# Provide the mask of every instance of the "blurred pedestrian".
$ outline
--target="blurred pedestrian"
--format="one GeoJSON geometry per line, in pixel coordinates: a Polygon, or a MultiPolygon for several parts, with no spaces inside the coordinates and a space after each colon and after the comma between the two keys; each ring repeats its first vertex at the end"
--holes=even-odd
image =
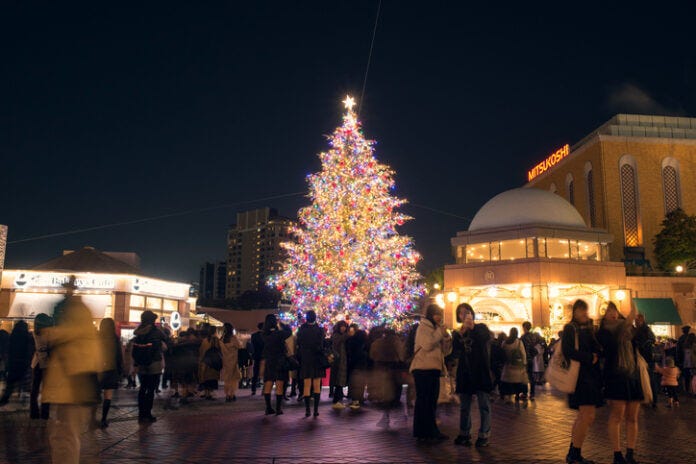
{"type": "Polygon", "coordinates": [[[217,390],[221,372],[224,363],[222,355],[221,344],[219,339],[216,334],[216,329],[213,325],[205,324],[203,330],[203,335],[199,351],[199,371],[198,375],[200,384],[203,389],[203,398],[207,400],[214,400],[213,392],[217,390]]]}
{"type": "Polygon", "coordinates": [[[103,392],[102,415],[100,423],[101,428],[108,427],[107,415],[110,409],[114,391],[119,386],[123,371],[123,354],[121,348],[121,344],[117,334],[113,318],[105,318],[100,322],[99,333],[99,341],[101,342],[102,362],[102,367],[99,377],[100,386],[103,392]]]}
{"type": "Polygon", "coordinates": [[[486,324],[476,324],[474,310],[468,303],[461,303],[456,310],[456,321],[461,324],[461,328],[453,334],[453,352],[459,353],[456,372],[456,393],[460,395],[460,432],[454,442],[456,445],[471,446],[471,407],[473,396],[476,395],[480,416],[480,424],[475,447],[488,447],[491,428],[490,394],[493,389],[494,378],[491,368],[491,354],[492,336],[486,324]]]}
{"type": "Polygon", "coordinates": [[[28,325],[25,321],[21,320],[16,322],[9,337],[8,349],[6,385],[5,390],[0,400],[0,407],[8,403],[11,395],[15,389],[21,390],[23,384],[29,372],[35,349],[35,345],[34,340],[28,329],[28,325]]]}
{"type": "Polygon", "coordinates": [[[251,337],[249,346],[253,362],[251,384],[251,396],[255,395],[258,387],[261,373],[261,366],[263,357],[264,345],[264,339],[263,334],[264,322],[257,323],[257,330],[251,337]]]}
{"type": "Polygon", "coordinates": [[[652,400],[652,407],[657,408],[659,388],[659,374],[654,369],[656,364],[654,352],[655,352],[656,338],[653,332],[647,323],[643,314],[637,314],[635,320],[635,329],[634,342],[636,347],[647,363],[651,382],[652,400]]]}
{"type": "Polygon", "coordinates": [[[224,385],[225,399],[226,402],[236,401],[236,392],[239,386],[239,382],[241,378],[241,374],[238,362],[238,356],[241,345],[234,328],[232,324],[228,323],[224,323],[223,330],[223,336],[220,345],[223,364],[221,373],[221,377],[224,385]]]}
{"type": "Polygon", "coordinates": [[[503,350],[505,354],[505,363],[502,370],[501,379],[502,394],[506,399],[506,403],[510,403],[513,396],[516,403],[522,399],[526,400],[527,386],[529,380],[527,374],[526,352],[525,347],[518,337],[518,329],[514,326],[510,331],[509,335],[506,340],[502,345],[503,350]]]}
{"type": "Polygon", "coordinates": [[[319,326],[316,322],[317,315],[312,309],[305,313],[305,323],[301,325],[297,333],[297,350],[300,363],[300,367],[298,375],[303,379],[302,393],[305,406],[305,417],[310,417],[310,401],[313,400],[313,414],[315,418],[319,415],[318,409],[320,400],[321,388],[321,381],[325,374],[326,369],[322,358],[324,357],[323,346],[325,335],[324,329],[319,326]]]}
{"type": "Polygon", "coordinates": [[[30,419],[48,419],[50,406],[48,402],[42,401],[40,406],[38,400],[40,395],[42,382],[45,377],[45,371],[47,367],[49,350],[45,329],[53,326],[53,318],[43,313],[39,313],[34,320],[34,332],[35,350],[32,362],[32,384],[30,400],[30,419]]]}
{"type": "Polygon", "coordinates": [[[181,333],[173,347],[172,365],[172,378],[179,389],[177,392],[181,398],[180,403],[184,404],[188,403],[190,398],[194,396],[197,390],[198,380],[198,360],[200,345],[201,344],[197,337],[195,329],[190,327],[181,333]]]}
{"type": "Polygon", "coordinates": [[[636,349],[633,343],[634,332],[633,324],[636,314],[635,304],[631,304],[631,310],[628,317],[624,317],[613,302],[609,302],[596,337],[602,346],[605,360],[603,368],[604,388],[604,396],[608,401],[610,408],[608,424],[608,433],[614,455],[613,464],[635,463],[634,456],[638,432],[638,417],[641,401],[645,398],[642,390],[639,367],[637,362],[636,349]],[[621,423],[625,423],[627,449],[625,458],[621,451],[621,423]]]}
{"type": "Polygon", "coordinates": [[[126,342],[123,346],[123,351],[124,373],[127,382],[126,389],[136,389],[135,372],[133,363],[132,352],[133,343],[132,339],[126,342]]]}
{"type": "Polygon", "coordinates": [[[154,312],[147,310],[141,314],[141,323],[134,331],[135,337],[133,341],[132,356],[137,373],[140,386],[138,397],[139,423],[147,424],[158,420],[152,414],[155,391],[158,387],[163,365],[162,353],[166,346],[166,336],[155,324],[158,317],[154,312]]]}
{"type": "Polygon", "coordinates": [[[589,464],[593,462],[582,458],[581,451],[587,433],[595,418],[596,408],[603,404],[601,375],[598,362],[602,349],[595,336],[593,322],[589,317],[588,304],[583,300],[577,299],[572,307],[572,317],[570,322],[565,325],[561,338],[560,347],[566,360],[573,360],[581,363],[574,393],[568,396],[569,408],[579,410],[572,430],[571,441],[566,460],[567,464],[589,464]]]}
{"type": "Polygon", "coordinates": [[[523,335],[519,338],[525,347],[527,374],[529,383],[529,400],[534,402],[535,398],[536,385],[537,379],[535,373],[535,363],[539,369],[541,363],[541,370],[536,370],[536,372],[543,372],[543,355],[546,343],[540,335],[532,331],[532,324],[528,320],[522,323],[523,335]],[[540,356],[542,358],[541,362],[539,360],[540,356]]]}
{"type": "Polygon", "coordinates": [[[274,314],[268,314],[265,319],[263,330],[263,351],[264,373],[263,372],[264,384],[263,391],[266,408],[265,413],[267,415],[274,414],[279,415],[283,414],[282,408],[282,404],[284,389],[284,382],[287,377],[286,360],[285,362],[286,350],[285,340],[292,334],[287,330],[282,328],[274,314]],[[276,409],[271,408],[271,392],[275,383],[276,389],[276,409]]]}
{"type": "Polygon", "coordinates": [[[680,374],[679,368],[675,366],[674,358],[668,357],[665,362],[665,367],[656,366],[654,367],[655,371],[661,374],[661,385],[664,389],[668,399],[667,402],[667,407],[679,406],[678,388],[679,384],[678,381],[680,374]]]}
{"type": "Polygon", "coordinates": [[[367,373],[367,362],[368,358],[367,343],[368,338],[366,332],[360,329],[359,325],[354,323],[350,325],[348,333],[349,337],[346,341],[347,367],[348,395],[351,402],[350,407],[354,410],[358,410],[364,400],[365,388],[367,381],[366,377],[367,373]]]}
{"type": "Polygon", "coordinates": [[[372,373],[373,379],[371,383],[375,386],[377,391],[371,392],[370,401],[384,410],[383,416],[378,425],[384,427],[390,427],[390,411],[399,405],[403,385],[401,370],[406,357],[405,344],[399,335],[391,328],[385,328],[381,333],[381,337],[371,343],[369,356],[374,362],[372,373]]]}
{"type": "Polygon", "coordinates": [[[8,354],[9,342],[10,335],[5,329],[0,329],[0,380],[6,380],[6,371],[8,354]]]}
{"type": "Polygon", "coordinates": [[[414,356],[410,366],[410,370],[414,377],[416,392],[416,398],[414,412],[414,436],[419,440],[435,440],[440,441],[449,439],[446,435],[440,432],[436,422],[437,403],[440,385],[440,376],[445,372],[444,357],[450,353],[452,349],[451,337],[443,325],[444,313],[437,305],[431,304],[426,309],[425,317],[421,321],[417,330],[414,347],[414,356]]]}
{"type": "Polygon", "coordinates": [[[347,364],[346,341],[348,337],[348,324],[344,321],[338,321],[334,326],[331,338],[332,352],[334,356],[334,360],[331,366],[330,377],[330,384],[333,388],[333,393],[332,406],[334,410],[340,410],[346,408],[342,402],[344,395],[343,389],[347,384],[347,364]]]}

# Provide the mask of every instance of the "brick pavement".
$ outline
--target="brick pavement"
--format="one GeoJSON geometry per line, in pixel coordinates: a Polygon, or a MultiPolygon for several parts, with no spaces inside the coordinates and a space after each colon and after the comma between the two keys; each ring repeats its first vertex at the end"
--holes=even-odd
{"type": "MultiPolygon", "coordinates": [[[[84,436],[88,447],[82,462],[231,464],[370,463],[437,463],[460,462],[493,463],[563,463],[574,414],[566,408],[563,398],[547,391],[541,391],[536,402],[524,407],[494,402],[491,446],[480,450],[453,446],[451,441],[435,445],[418,444],[411,436],[412,419],[405,408],[391,413],[390,426],[382,425],[383,412],[368,405],[357,413],[347,409],[339,413],[332,411],[324,389],[320,418],[304,418],[304,407],[292,399],[282,416],[264,416],[262,396],[250,397],[248,390],[241,391],[237,402],[195,400],[192,404],[173,409],[164,409],[165,400],[156,400],[155,414],[160,418],[155,424],[138,426],[135,392],[120,390],[112,412],[110,427],[84,436]]],[[[638,454],[641,463],[696,463],[696,399],[684,398],[681,408],[670,410],[661,405],[657,410],[642,407],[638,454]]],[[[29,420],[27,407],[14,403],[0,411],[0,463],[49,463],[45,423],[29,420]]],[[[611,463],[611,454],[606,435],[607,408],[601,408],[583,451],[587,457],[601,463],[611,463]]],[[[455,405],[444,405],[440,410],[441,429],[453,437],[457,434],[458,410],[455,405]]],[[[479,425],[474,414],[474,429],[479,425]]]]}

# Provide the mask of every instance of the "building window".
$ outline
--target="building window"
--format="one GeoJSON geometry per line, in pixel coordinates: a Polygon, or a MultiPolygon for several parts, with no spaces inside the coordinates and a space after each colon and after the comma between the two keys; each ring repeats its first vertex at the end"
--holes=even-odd
{"type": "Polygon", "coordinates": [[[596,218],[596,204],[593,181],[593,171],[591,163],[588,162],[585,166],[585,174],[587,190],[588,207],[589,223],[592,228],[597,227],[596,218]]]}
{"type": "Polygon", "coordinates": [[[639,246],[641,242],[640,238],[639,215],[639,201],[637,188],[635,162],[632,157],[625,155],[620,159],[620,175],[624,231],[625,245],[631,247],[639,246]]]}
{"type": "Polygon", "coordinates": [[[572,175],[573,174],[568,173],[566,177],[566,189],[568,201],[573,205],[575,205],[574,179],[572,175]]]}
{"type": "Polygon", "coordinates": [[[681,207],[680,183],[678,166],[678,162],[673,158],[665,158],[662,163],[662,174],[665,215],[666,215],[681,207]]]}

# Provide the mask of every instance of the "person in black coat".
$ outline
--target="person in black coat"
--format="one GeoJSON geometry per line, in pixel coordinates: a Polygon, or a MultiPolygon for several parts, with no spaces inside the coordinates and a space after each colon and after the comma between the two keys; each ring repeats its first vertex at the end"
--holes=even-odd
{"type": "Polygon", "coordinates": [[[491,352],[492,336],[486,324],[475,324],[475,314],[473,308],[465,302],[457,306],[456,315],[457,322],[462,324],[461,328],[453,333],[453,352],[457,353],[456,392],[461,397],[460,410],[460,432],[454,443],[458,445],[471,446],[471,404],[473,395],[476,395],[480,416],[480,426],[476,443],[477,448],[487,446],[490,434],[491,424],[490,394],[494,387],[494,376],[491,369],[491,352]]]}
{"type": "Polygon", "coordinates": [[[113,391],[118,388],[123,372],[123,355],[121,343],[116,332],[114,321],[112,318],[105,318],[100,322],[99,333],[99,340],[101,344],[102,351],[103,371],[99,373],[98,379],[100,383],[100,387],[103,391],[102,416],[100,424],[101,428],[107,428],[108,424],[107,418],[113,396],[113,391]]]}
{"type": "Polygon", "coordinates": [[[287,355],[285,341],[291,335],[290,331],[280,325],[274,314],[267,315],[264,323],[263,338],[264,346],[263,350],[264,372],[264,387],[263,392],[266,405],[266,415],[274,414],[279,415],[283,414],[281,407],[284,394],[284,383],[288,376],[287,367],[285,359],[287,355]],[[274,382],[276,386],[276,409],[271,408],[271,392],[274,382]]]}
{"type": "Polygon", "coordinates": [[[305,314],[306,321],[299,329],[297,333],[297,346],[300,363],[299,377],[303,379],[303,396],[306,409],[305,413],[305,417],[310,417],[310,398],[314,399],[314,417],[319,416],[318,407],[320,399],[321,387],[321,381],[325,374],[325,367],[323,367],[323,345],[325,337],[325,331],[316,322],[317,317],[315,312],[311,310],[305,314]]]}
{"type": "Polygon", "coordinates": [[[351,324],[349,328],[349,337],[346,341],[347,365],[348,395],[352,402],[350,406],[353,410],[359,409],[361,403],[364,399],[368,361],[368,337],[366,332],[360,329],[357,324],[351,324]]]}
{"type": "Polygon", "coordinates": [[[35,348],[34,340],[28,329],[28,324],[24,321],[20,320],[15,325],[9,337],[8,350],[6,386],[4,393],[0,399],[0,406],[7,404],[11,395],[15,388],[23,382],[29,371],[35,348]]]}
{"type": "Polygon", "coordinates": [[[263,333],[264,323],[261,322],[257,325],[258,331],[251,335],[249,349],[250,347],[250,353],[253,361],[251,385],[251,395],[255,395],[259,383],[261,362],[263,358],[264,343],[263,338],[263,333]]]}
{"type": "Polygon", "coordinates": [[[596,338],[592,321],[589,317],[588,304],[583,300],[576,300],[573,305],[571,322],[565,325],[561,339],[561,348],[565,359],[579,361],[580,367],[575,392],[569,395],[569,405],[571,409],[578,409],[578,414],[572,429],[572,437],[570,447],[566,459],[567,464],[586,464],[591,461],[585,460],[581,454],[581,449],[589,429],[595,418],[596,408],[603,404],[601,377],[598,362],[602,349],[596,338]],[[576,338],[579,346],[576,349],[576,338]]]}

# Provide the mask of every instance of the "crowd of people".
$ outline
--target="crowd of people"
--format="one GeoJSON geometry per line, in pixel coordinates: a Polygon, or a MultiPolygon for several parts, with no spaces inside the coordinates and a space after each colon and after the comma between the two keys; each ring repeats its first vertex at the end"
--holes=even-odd
{"type": "Polygon", "coordinates": [[[185,405],[195,398],[213,402],[222,381],[226,403],[236,401],[238,388],[249,387],[253,396],[260,389],[264,399],[265,415],[282,415],[284,403],[294,398],[305,405],[305,417],[319,417],[323,382],[328,384],[332,410],[359,409],[367,402],[384,412],[380,425],[389,425],[391,411],[400,406],[404,385],[406,405],[413,408],[413,436],[421,442],[440,443],[450,438],[439,430],[437,416],[438,403],[454,401],[460,405],[460,423],[455,445],[488,447],[491,431],[491,402],[497,399],[507,404],[535,401],[536,385],[543,384],[546,365],[557,350],[580,365],[574,392],[568,396],[569,407],[578,410],[566,462],[580,464],[589,462],[580,454],[583,442],[594,421],[596,408],[608,405],[610,412],[607,426],[615,464],[634,463],[640,403],[649,402],[656,408],[660,390],[664,392],[668,407],[679,406],[679,392],[695,393],[696,339],[687,326],[679,340],[658,341],[643,318],[632,309],[626,317],[610,301],[598,327],[589,317],[587,303],[578,299],[573,306],[571,321],[549,343],[525,321],[520,335],[517,328],[496,335],[476,319],[474,308],[464,303],[456,308],[457,329],[446,330],[442,310],[436,305],[427,306],[425,313],[404,331],[382,326],[367,330],[345,321],[338,321],[327,335],[313,311],[307,311],[295,332],[270,313],[246,342],[239,338],[232,324],[224,324],[221,333],[208,323],[181,331],[176,337],[158,322],[156,313],[144,311],[133,338],[122,346],[112,319],[105,317],[95,331],[88,308],[70,291],[51,317],[41,314],[35,318],[33,334],[23,320],[16,323],[11,334],[0,332],[0,367],[6,386],[0,401],[2,407],[14,391],[29,388],[31,419],[54,419],[50,434],[53,462],[74,462],[79,453],[79,434],[88,427],[108,427],[113,392],[126,380],[126,388],[138,388],[138,421],[144,425],[158,420],[152,413],[155,394],[169,388],[167,401],[185,405]],[[475,396],[481,421],[475,443],[472,438],[472,404],[475,396]],[[645,361],[650,377],[648,384],[641,382],[641,362],[645,361]],[[627,448],[624,455],[621,445],[621,427],[625,428],[627,448]]]}

